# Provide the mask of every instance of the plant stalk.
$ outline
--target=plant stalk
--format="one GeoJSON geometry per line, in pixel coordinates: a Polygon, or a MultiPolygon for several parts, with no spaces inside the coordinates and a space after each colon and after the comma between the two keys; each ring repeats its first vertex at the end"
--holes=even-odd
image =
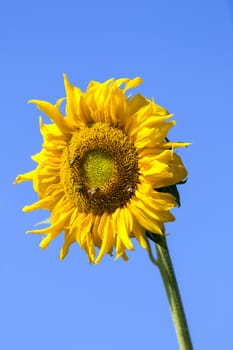
{"type": "Polygon", "coordinates": [[[178,342],[181,350],[193,350],[193,348],[186,318],[180,294],[174,270],[165,237],[161,237],[161,242],[156,244],[157,259],[155,265],[159,268],[165,288],[169,302],[174,325],[177,337],[178,342]]]}

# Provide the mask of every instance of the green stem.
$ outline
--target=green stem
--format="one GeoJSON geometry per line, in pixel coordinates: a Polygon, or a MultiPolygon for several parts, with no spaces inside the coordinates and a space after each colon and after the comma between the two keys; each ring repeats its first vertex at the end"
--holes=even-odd
{"type": "Polygon", "coordinates": [[[169,302],[174,325],[179,345],[181,350],[193,350],[193,348],[189,331],[181,298],[177,282],[175,275],[173,265],[170,256],[165,237],[161,237],[156,244],[157,258],[155,261],[151,260],[159,269],[161,274],[166,291],[169,302]]]}

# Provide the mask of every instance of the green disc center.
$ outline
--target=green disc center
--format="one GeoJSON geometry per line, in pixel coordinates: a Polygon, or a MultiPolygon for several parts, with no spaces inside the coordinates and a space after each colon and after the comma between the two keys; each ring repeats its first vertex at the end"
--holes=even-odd
{"type": "Polygon", "coordinates": [[[81,170],[81,175],[85,183],[91,188],[99,188],[109,182],[111,178],[113,173],[114,163],[112,158],[110,154],[102,150],[94,149],[96,150],[91,150],[86,153],[82,161],[81,170]]]}

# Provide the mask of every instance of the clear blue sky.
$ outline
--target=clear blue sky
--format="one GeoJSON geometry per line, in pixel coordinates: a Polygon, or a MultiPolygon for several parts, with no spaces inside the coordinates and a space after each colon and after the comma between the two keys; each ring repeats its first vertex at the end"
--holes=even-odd
{"type": "Polygon", "coordinates": [[[88,349],[145,349],[174,350],[178,349],[167,301],[159,273],[149,260],[145,251],[136,245],[128,263],[114,260],[106,256],[98,266],[89,265],[85,255],[76,245],[62,263],[58,259],[62,236],[43,252],[38,246],[41,237],[24,235],[25,231],[47,216],[46,212],[22,213],[21,207],[37,199],[30,182],[13,187],[12,182],[17,174],[31,170],[35,166],[29,156],[40,150],[42,142],[38,127],[39,112],[31,105],[26,104],[28,99],[44,99],[53,102],[64,95],[62,73],[67,73],[71,82],[85,89],[89,80],[104,80],[111,77],[141,76],[145,82],[137,91],[155,99],[174,113],[177,124],[170,134],[172,140],[192,141],[192,146],[180,152],[189,171],[188,183],[181,188],[182,207],[174,210],[177,221],[168,225],[167,230],[170,234],[168,240],[188,319],[195,349],[202,350],[233,349],[232,316],[233,311],[232,250],[233,243],[232,160],[231,142],[233,127],[233,4],[223,0],[194,0],[94,1],[23,1],[5,2],[1,5],[0,21],[1,107],[1,233],[0,273],[1,277],[0,308],[0,347],[5,350],[88,349]]]}

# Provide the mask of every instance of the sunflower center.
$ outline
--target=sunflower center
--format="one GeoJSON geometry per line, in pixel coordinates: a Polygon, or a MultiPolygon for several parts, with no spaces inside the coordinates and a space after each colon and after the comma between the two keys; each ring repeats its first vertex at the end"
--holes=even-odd
{"type": "Polygon", "coordinates": [[[105,212],[114,212],[117,208],[125,205],[133,195],[139,180],[139,176],[138,159],[136,150],[122,130],[118,128],[110,126],[104,123],[96,123],[79,129],[73,136],[62,155],[61,170],[60,174],[65,193],[74,206],[78,208],[79,212],[91,213],[95,215],[101,215],[105,212]]]}
{"type": "Polygon", "coordinates": [[[84,157],[83,161],[81,165],[81,175],[85,182],[87,186],[91,188],[100,187],[107,183],[111,178],[113,171],[114,162],[110,154],[104,151],[96,149],[98,150],[93,150],[87,153],[84,157]]]}

